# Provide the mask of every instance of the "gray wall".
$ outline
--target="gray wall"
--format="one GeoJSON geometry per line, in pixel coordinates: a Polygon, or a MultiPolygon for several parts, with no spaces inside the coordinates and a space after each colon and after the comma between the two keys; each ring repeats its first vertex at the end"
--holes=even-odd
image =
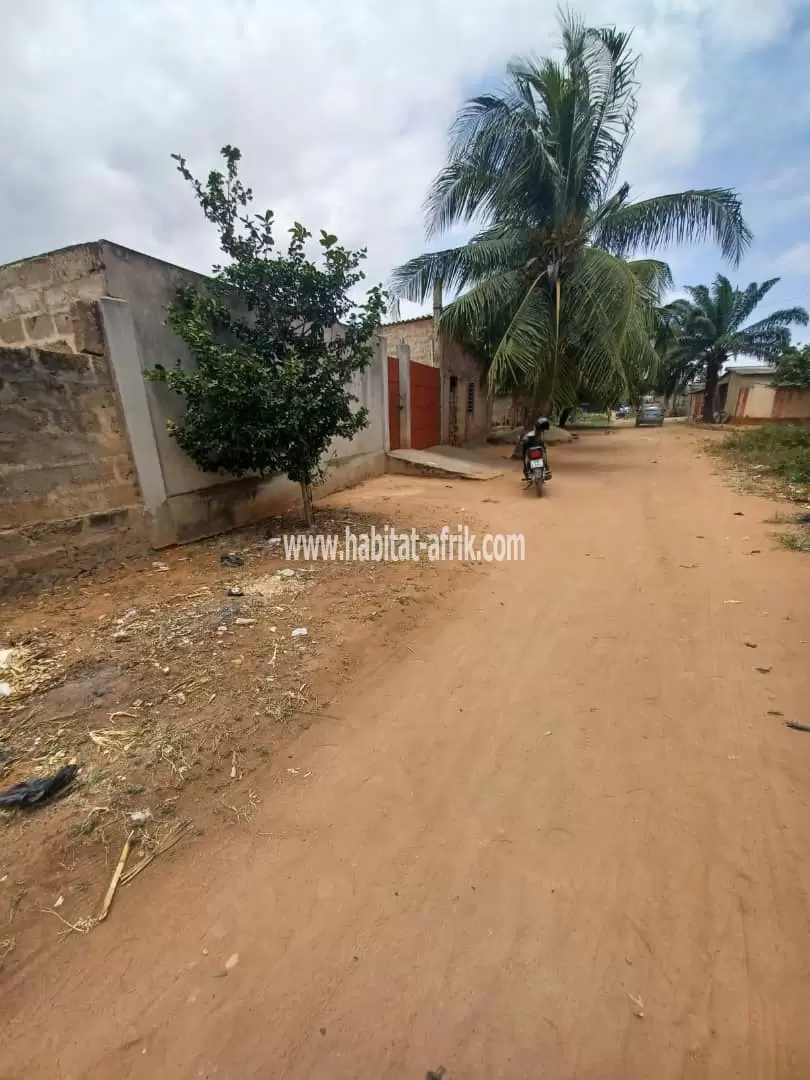
{"type": "MultiPolygon", "coordinates": [[[[192,364],[184,345],[165,324],[166,310],[181,285],[204,285],[206,277],[105,241],[96,241],[0,267],[0,534],[0,555],[6,560],[0,586],[12,576],[18,582],[89,568],[107,558],[213,534],[280,511],[299,500],[299,489],[282,478],[235,477],[201,472],[167,433],[166,421],[182,417],[182,400],[162,385],[144,380],[143,371],[156,365],[192,364]]],[[[328,478],[320,493],[333,491],[384,471],[387,415],[384,344],[380,341],[371,366],[353,382],[354,393],[369,410],[369,426],[352,441],[337,440],[328,453],[328,478]]]]}
{"type": "MultiPolygon", "coordinates": [[[[188,284],[204,286],[205,277],[106,242],[102,246],[109,296],[126,302],[125,312],[108,300],[102,300],[108,339],[146,504],[155,519],[154,540],[158,546],[222,531],[288,507],[300,498],[299,488],[280,477],[265,479],[246,477],[238,480],[223,474],[202,472],[168,434],[166,422],[182,418],[182,399],[160,383],[132,378],[135,367],[141,372],[159,363],[168,368],[179,360],[184,367],[193,363],[184,345],[165,324],[166,312],[179,287],[188,284]]],[[[352,381],[352,391],[369,413],[367,427],[351,440],[336,439],[327,453],[327,479],[319,493],[329,492],[384,472],[387,412],[384,339],[379,340],[371,365],[352,381]]]]}

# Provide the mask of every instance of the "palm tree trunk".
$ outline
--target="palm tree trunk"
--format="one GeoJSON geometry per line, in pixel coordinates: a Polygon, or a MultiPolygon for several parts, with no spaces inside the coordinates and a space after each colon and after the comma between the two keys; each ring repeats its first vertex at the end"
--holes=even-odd
{"type": "Polygon", "coordinates": [[[564,407],[560,413],[559,422],[559,427],[564,429],[573,410],[571,407],[564,407]]]}
{"type": "Polygon", "coordinates": [[[720,361],[718,357],[710,356],[707,362],[702,414],[703,421],[710,423],[714,421],[715,402],[720,366],[720,361]]]}

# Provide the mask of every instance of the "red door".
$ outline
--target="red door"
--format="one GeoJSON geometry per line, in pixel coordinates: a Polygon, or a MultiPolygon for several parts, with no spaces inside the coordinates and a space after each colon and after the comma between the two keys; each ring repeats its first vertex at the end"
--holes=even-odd
{"type": "Polygon", "coordinates": [[[421,449],[436,445],[440,442],[441,425],[440,420],[440,373],[438,368],[410,361],[411,446],[415,449],[421,449]]]}
{"type": "Polygon", "coordinates": [[[388,411],[390,450],[399,449],[401,445],[400,428],[400,402],[398,357],[388,357],[388,411]]]}

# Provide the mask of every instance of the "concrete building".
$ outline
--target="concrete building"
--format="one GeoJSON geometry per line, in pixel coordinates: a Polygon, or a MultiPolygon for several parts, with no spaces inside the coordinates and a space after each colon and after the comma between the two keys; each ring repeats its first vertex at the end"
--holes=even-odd
{"type": "Polygon", "coordinates": [[[396,355],[398,347],[408,347],[411,362],[437,369],[440,407],[440,438],[432,441],[455,445],[466,442],[481,441],[490,433],[492,413],[491,402],[482,383],[482,367],[472,354],[457,343],[440,341],[435,329],[436,315],[428,315],[384,325],[380,330],[388,339],[389,355],[396,355]]]}
{"type": "MultiPolygon", "coordinates": [[[[793,422],[810,421],[810,390],[800,389],[793,390],[776,388],[771,385],[775,368],[766,366],[749,365],[729,369],[719,378],[715,403],[715,413],[728,414],[731,423],[742,424],[769,422],[793,422]]],[[[704,395],[704,384],[700,383],[689,388],[690,406],[688,415],[697,420],[702,414],[704,395]]]]}
{"type": "MultiPolygon", "coordinates": [[[[183,402],[164,385],[143,379],[144,369],[192,362],[183,344],[165,324],[165,313],[179,286],[205,281],[200,275],[103,240],[80,245],[0,267],[0,588],[15,588],[27,580],[71,574],[106,560],[217,533],[280,511],[299,499],[299,489],[284,478],[235,477],[201,472],[170,436],[165,422],[180,417],[183,402]]],[[[380,336],[372,363],[353,383],[352,390],[369,412],[369,425],[350,441],[336,440],[328,452],[326,493],[384,472],[388,434],[386,341],[380,336]]]]}

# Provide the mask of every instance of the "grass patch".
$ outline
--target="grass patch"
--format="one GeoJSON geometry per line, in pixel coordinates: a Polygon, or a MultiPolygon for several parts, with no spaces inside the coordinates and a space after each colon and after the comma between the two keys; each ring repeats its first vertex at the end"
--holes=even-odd
{"type": "Polygon", "coordinates": [[[806,552],[810,552],[810,529],[805,528],[799,531],[791,532],[779,535],[778,540],[781,547],[791,550],[806,552]]]}
{"type": "Polygon", "coordinates": [[[718,452],[727,456],[736,467],[747,472],[749,480],[756,476],[773,478],[777,481],[784,494],[797,501],[804,501],[810,491],[810,425],[766,424],[729,433],[717,447],[718,452]]]}
{"type": "Polygon", "coordinates": [[[585,428],[592,427],[599,428],[612,426],[612,414],[605,412],[577,412],[568,420],[567,428],[585,428]]]}

